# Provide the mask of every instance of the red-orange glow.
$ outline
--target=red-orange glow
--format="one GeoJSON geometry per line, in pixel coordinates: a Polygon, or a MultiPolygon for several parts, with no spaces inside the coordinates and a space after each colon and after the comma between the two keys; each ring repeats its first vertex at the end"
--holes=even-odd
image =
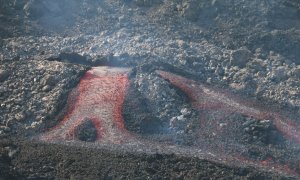
{"type": "Polygon", "coordinates": [[[118,143],[130,139],[129,133],[124,128],[124,121],[122,115],[122,108],[129,82],[127,75],[129,69],[98,67],[99,68],[94,68],[86,73],[82,78],[77,88],[69,95],[68,102],[68,112],[60,123],[45,134],[41,136],[41,139],[54,141],[57,140],[74,140],[74,129],[82,123],[85,118],[91,119],[97,130],[98,141],[118,143]]]}
{"type": "MultiPolygon", "coordinates": [[[[233,142],[233,146],[222,141],[222,136],[227,137],[230,132],[226,131],[226,127],[220,126],[220,123],[226,124],[226,118],[235,113],[254,118],[258,120],[271,120],[280,133],[287,139],[300,145],[300,137],[299,126],[290,119],[284,117],[278,113],[256,105],[255,102],[240,99],[235,96],[197,82],[168,72],[156,71],[161,77],[168,80],[187,94],[192,104],[193,108],[199,111],[199,126],[195,133],[194,141],[196,147],[184,146],[178,147],[173,144],[171,144],[172,140],[168,139],[164,141],[155,142],[155,138],[146,140],[132,135],[125,129],[124,122],[122,115],[122,107],[129,84],[128,74],[130,70],[123,68],[96,67],[86,73],[82,78],[79,84],[70,94],[68,98],[68,110],[62,121],[59,124],[40,136],[40,140],[55,142],[72,141],[78,143],[81,141],[75,137],[75,129],[81,125],[87,117],[97,131],[97,136],[96,143],[123,144],[137,144],[150,149],[154,147],[162,149],[176,149],[175,152],[181,154],[187,154],[189,148],[194,148],[200,151],[204,158],[215,161],[231,165],[252,166],[266,170],[274,171],[300,177],[299,168],[297,163],[292,168],[288,163],[275,161],[271,156],[261,161],[246,156],[242,156],[240,151],[233,148],[240,146],[239,142],[233,142]]],[[[251,148],[241,145],[241,150],[247,151],[251,148]]],[[[231,133],[233,137],[238,135],[231,133]]],[[[227,125],[234,127],[234,124],[227,125]]]]}
{"type": "Polygon", "coordinates": [[[224,112],[224,116],[229,115],[232,113],[238,113],[246,116],[250,116],[260,120],[266,119],[273,120],[276,127],[286,138],[291,140],[300,145],[300,127],[291,120],[287,118],[284,118],[280,115],[271,111],[268,111],[262,108],[257,108],[254,104],[247,102],[242,101],[236,97],[232,95],[226,94],[219,91],[214,90],[196,82],[192,80],[167,72],[161,71],[157,71],[159,75],[168,80],[187,94],[193,103],[194,107],[199,110],[216,110],[224,112]]]}

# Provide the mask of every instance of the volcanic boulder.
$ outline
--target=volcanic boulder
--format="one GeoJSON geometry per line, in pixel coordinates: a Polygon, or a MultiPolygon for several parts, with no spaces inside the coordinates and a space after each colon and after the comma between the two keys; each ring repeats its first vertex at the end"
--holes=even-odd
{"type": "Polygon", "coordinates": [[[0,69],[0,82],[2,82],[6,80],[9,76],[9,72],[5,70],[0,69]]]}
{"type": "Polygon", "coordinates": [[[91,142],[92,142],[96,141],[97,137],[97,130],[91,119],[87,118],[85,118],[83,122],[75,128],[75,130],[74,134],[76,138],[82,141],[91,142]]]}

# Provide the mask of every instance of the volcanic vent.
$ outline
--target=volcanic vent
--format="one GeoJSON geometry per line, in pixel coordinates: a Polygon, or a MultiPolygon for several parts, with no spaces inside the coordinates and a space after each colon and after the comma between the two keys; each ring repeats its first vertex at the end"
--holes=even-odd
{"type": "MultiPolygon", "coordinates": [[[[45,133],[39,136],[39,140],[50,142],[69,142],[80,145],[84,144],[98,146],[103,144],[114,145],[127,149],[131,146],[131,151],[136,151],[168,153],[174,153],[186,156],[196,156],[229,165],[242,166],[252,166],[270,171],[296,176],[300,176],[299,158],[300,146],[300,138],[299,126],[295,120],[286,118],[278,112],[271,111],[255,102],[238,97],[231,94],[169,72],[163,71],[151,72],[153,77],[163,84],[173,88],[177,87],[179,91],[166,92],[163,98],[167,101],[170,96],[174,96],[179,93],[185,93],[188,99],[189,106],[180,111],[183,115],[170,119],[167,123],[155,118],[151,122],[151,117],[157,117],[151,111],[156,104],[135,101],[136,105],[131,107],[130,111],[133,115],[124,120],[122,113],[125,97],[131,99],[138,99],[144,93],[136,94],[127,94],[128,90],[135,87],[130,85],[129,74],[131,70],[127,68],[94,67],[83,76],[78,86],[70,93],[68,101],[68,112],[60,123],[45,133]],[[151,134],[151,138],[146,138],[145,131],[132,131],[125,128],[125,124],[147,121],[146,125],[155,131],[147,129],[147,133],[151,134]],[[189,143],[174,141],[178,137],[177,134],[187,134],[189,143]],[[138,116],[142,107],[151,116],[138,116]],[[190,111],[198,112],[191,115],[190,111]],[[179,122],[186,121],[186,123],[179,122]]],[[[155,88],[150,88],[149,92],[158,90],[161,84],[157,83],[155,88]]],[[[181,101],[169,101],[179,107],[181,101]]],[[[137,123],[134,126],[142,125],[137,123]]]]}

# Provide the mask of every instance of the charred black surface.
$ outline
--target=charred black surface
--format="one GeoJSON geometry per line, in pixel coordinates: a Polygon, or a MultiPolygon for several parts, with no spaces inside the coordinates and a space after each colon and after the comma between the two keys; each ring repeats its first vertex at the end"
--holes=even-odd
{"type": "Polygon", "coordinates": [[[85,65],[90,65],[88,66],[93,65],[89,62],[88,61],[87,57],[80,55],[76,53],[62,53],[57,57],[51,57],[47,59],[51,61],[56,61],[70,63],[80,64],[85,65]]]}
{"type": "MultiPolygon", "coordinates": [[[[251,168],[243,168],[229,167],[196,158],[191,158],[179,157],[174,155],[160,154],[147,155],[141,154],[122,153],[114,150],[102,150],[90,148],[91,149],[60,145],[51,145],[21,141],[18,143],[10,144],[10,146],[17,146],[19,149],[9,161],[11,161],[11,167],[5,163],[5,168],[0,170],[1,174],[5,175],[6,177],[38,179],[42,178],[51,179],[68,179],[72,178],[79,179],[85,178],[92,179],[116,179],[123,178],[128,179],[139,178],[144,179],[149,177],[156,179],[171,178],[180,179],[184,178],[193,179],[200,179],[204,177],[209,177],[213,179],[223,177],[234,179],[246,178],[249,179],[294,179],[289,177],[284,178],[275,174],[265,173],[259,172],[251,168]],[[14,171],[10,168],[14,166],[14,171]]],[[[1,151],[2,155],[6,155],[1,151]]],[[[2,145],[0,148],[3,149],[2,145]]]]}

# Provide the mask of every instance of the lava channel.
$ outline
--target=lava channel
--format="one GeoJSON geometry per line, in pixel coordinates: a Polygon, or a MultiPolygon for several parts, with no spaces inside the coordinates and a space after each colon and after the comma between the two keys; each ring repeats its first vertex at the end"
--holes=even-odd
{"type": "Polygon", "coordinates": [[[286,138],[300,145],[300,126],[295,124],[291,119],[285,118],[278,113],[271,110],[266,110],[262,108],[256,108],[255,105],[250,102],[243,101],[232,95],[226,94],[208,87],[203,84],[200,84],[192,80],[167,72],[161,71],[157,71],[158,74],[165,79],[170,80],[168,81],[179,88],[187,94],[192,102],[194,108],[198,110],[215,111],[221,111],[223,118],[236,113],[255,118],[260,120],[271,119],[273,120],[276,127],[286,138]]]}
{"type": "Polygon", "coordinates": [[[94,67],[83,76],[77,88],[72,91],[68,98],[68,112],[60,123],[49,131],[39,137],[40,140],[49,141],[79,141],[77,140],[91,142],[97,141],[100,142],[120,143],[132,140],[132,137],[129,132],[124,129],[124,124],[122,116],[122,107],[129,83],[128,76],[130,69],[126,68],[94,67]]]}
{"type": "MultiPolygon", "coordinates": [[[[195,138],[196,145],[190,146],[179,146],[158,141],[156,143],[155,139],[147,140],[132,134],[125,129],[124,122],[122,115],[122,107],[129,84],[128,76],[130,69],[126,68],[94,67],[83,76],[78,86],[70,94],[68,98],[68,112],[60,123],[48,131],[38,136],[39,140],[52,143],[71,142],[78,144],[87,143],[96,145],[96,147],[106,143],[116,145],[120,148],[133,144],[138,146],[131,146],[130,150],[135,152],[141,150],[146,153],[173,153],[186,156],[197,156],[200,158],[235,166],[253,166],[271,171],[300,177],[299,169],[291,168],[285,164],[278,163],[271,158],[264,160],[254,160],[237,153],[238,149],[233,152],[223,148],[225,147],[236,148],[225,142],[208,140],[200,133],[206,129],[199,126],[199,134],[195,138]]],[[[168,72],[160,71],[156,71],[160,76],[179,88],[188,95],[194,108],[200,111],[205,110],[204,116],[199,116],[199,121],[206,123],[209,116],[215,112],[221,112],[223,117],[225,117],[233,113],[237,113],[259,119],[272,118],[276,127],[287,139],[299,144],[299,127],[291,120],[282,118],[279,114],[251,106],[250,101],[243,102],[235,97],[185,78],[168,72]]],[[[216,129],[212,128],[207,131],[212,131],[216,129]]]]}
{"type": "MultiPolygon", "coordinates": [[[[293,121],[291,119],[285,118],[277,112],[274,112],[267,108],[262,107],[251,101],[246,101],[231,94],[220,91],[199,83],[193,80],[182,77],[169,72],[161,71],[156,71],[161,77],[169,81],[173,85],[185,92],[189,98],[194,108],[200,112],[199,119],[200,124],[196,131],[195,143],[199,148],[205,146],[210,152],[214,152],[219,158],[228,161],[235,162],[236,164],[252,166],[263,168],[272,169],[278,172],[282,172],[299,176],[300,174],[300,165],[298,161],[291,166],[288,165],[289,161],[278,163],[275,158],[270,157],[264,160],[251,159],[242,155],[241,151],[251,151],[251,146],[248,147],[238,142],[231,141],[230,138],[234,138],[241,134],[235,134],[235,129],[238,129],[237,125],[234,121],[234,119],[230,121],[229,117],[235,114],[248,117],[261,121],[268,120],[266,121],[272,120],[279,133],[292,143],[293,141],[299,148],[300,142],[300,127],[293,121]],[[223,128],[219,124],[225,124],[229,130],[222,132],[223,128]]],[[[261,149],[265,152],[269,151],[268,147],[262,147],[255,145],[257,148],[261,149]]]]}

